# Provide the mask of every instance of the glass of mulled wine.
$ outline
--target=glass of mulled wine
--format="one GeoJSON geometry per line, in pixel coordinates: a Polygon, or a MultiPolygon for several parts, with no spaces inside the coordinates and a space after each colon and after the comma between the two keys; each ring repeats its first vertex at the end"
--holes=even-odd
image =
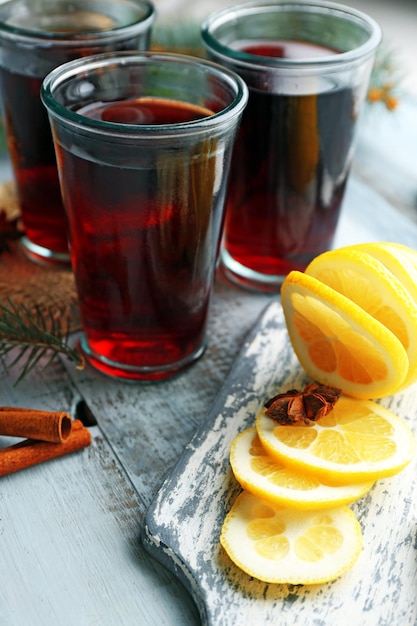
{"type": "Polygon", "coordinates": [[[63,63],[79,57],[116,50],[147,49],[151,28],[155,15],[153,5],[145,0],[12,0],[0,5],[0,99],[7,142],[25,233],[22,242],[26,253],[31,259],[47,263],[69,263],[67,223],[60,193],[54,150],[47,113],[40,100],[41,81],[51,70],[63,63]]]}
{"type": "Polygon", "coordinates": [[[175,54],[131,53],[94,56],[65,64],[48,75],[42,87],[42,98],[50,117],[55,145],[63,199],[68,214],[71,258],[77,286],[84,334],[80,344],[89,362],[107,375],[134,380],[158,380],[173,375],[200,357],[204,351],[208,313],[221,232],[227,176],[234,138],[249,93],[244,81],[232,72],[208,61],[175,54]]]}
{"type": "Polygon", "coordinates": [[[297,0],[297,2],[265,0],[238,5],[212,14],[202,26],[202,36],[209,58],[238,73],[249,86],[249,99],[235,144],[232,161],[221,255],[224,272],[235,283],[261,291],[277,292],[288,271],[295,269],[303,271],[312,258],[331,247],[337,226],[353,154],[354,139],[359,115],[367,90],[376,50],[381,40],[381,30],[375,21],[360,11],[334,3],[297,0]]]}

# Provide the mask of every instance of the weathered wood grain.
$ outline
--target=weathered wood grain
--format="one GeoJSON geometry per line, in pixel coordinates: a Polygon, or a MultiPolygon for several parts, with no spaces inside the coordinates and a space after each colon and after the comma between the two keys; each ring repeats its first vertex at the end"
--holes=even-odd
{"type": "MultiPolygon", "coordinates": [[[[302,388],[308,379],[300,367],[291,349],[280,305],[274,302],[268,308],[254,334],[249,338],[208,419],[189,444],[171,476],[166,480],[147,513],[143,541],[151,553],[179,576],[190,590],[200,610],[203,624],[228,626],[279,623],[287,625],[346,624],[357,623],[363,626],[389,625],[414,626],[417,622],[417,558],[416,463],[409,466],[400,476],[378,482],[371,492],[352,506],[363,528],[364,546],[359,560],[350,572],[331,584],[312,586],[270,585],[254,580],[234,566],[219,545],[220,530],[225,515],[240,490],[232,475],[229,464],[230,443],[237,433],[254,424],[255,415],[265,400],[277,393],[293,388],[302,388]]],[[[417,423],[415,396],[416,388],[386,400],[384,404],[406,419],[415,430],[417,423]]]]}
{"type": "MultiPolygon", "coordinates": [[[[0,626],[82,626],[87,625],[196,626],[202,621],[180,579],[192,589],[203,617],[217,626],[259,624],[259,604],[266,610],[267,624],[295,625],[294,608],[301,626],[416,626],[416,530],[415,465],[395,478],[380,483],[356,508],[364,531],[364,550],[354,570],[334,584],[309,589],[245,584],[218,548],[216,530],[208,525],[228,509],[236,492],[224,454],[235,429],[250,415],[243,408],[225,435],[224,419],[212,417],[224,399],[223,385],[243,344],[248,349],[247,337],[262,312],[275,298],[243,291],[222,281],[220,276],[216,283],[208,330],[208,347],[202,359],[178,378],[152,385],[132,385],[110,380],[89,369],[79,372],[65,361],[13,388],[14,376],[0,375],[1,404],[73,411],[79,400],[85,401],[97,420],[92,446],[87,450],[0,480],[0,626]],[[148,532],[157,537],[159,522],[175,541],[165,556],[173,574],[146,553],[139,539],[145,514],[166,477],[175,487],[175,500],[162,501],[168,482],[152,507],[149,520],[155,514],[155,522],[148,532]],[[216,495],[208,500],[196,496],[202,475],[206,477],[205,493],[216,495]],[[222,604],[216,577],[221,568],[223,585],[229,605],[222,604]],[[174,547],[180,554],[174,568],[172,557],[174,547]],[[166,520],[169,505],[173,507],[169,527],[166,520]],[[200,570],[205,572],[202,581],[193,578],[200,570]],[[203,428],[212,419],[209,433],[203,428]],[[180,468],[189,479],[180,478],[180,468]],[[203,517],[196,521],[197,510],[203,517]]],[[[415,148],[412,115],[395,132],[395,117],[389,119],[391,148],[380,151],[387,125],[375,123],[360,147],[355,176],[350,180],[335,245],[370,240],[398,241],[417,248],[417,227],[413,209],[414,166],[402,167],[415,148]]],[[[411,421],[416,420],[415,388],[396,398],[395,410],[411,421]]],[[[275,332],[284,355],[273,376],[291,376],[282,363],[294,364],[277,328],[268,327],[268,333],[275,332]]],[[[255,381],[257,394],[274,381],[255,381]]],[[[253,353],[250,359],[269,359],[253,353]]],[[[261,401],[253,396],[248,406],[261,401]]]]}
{"type": "MultiPolygon", "coordinates": [[[[130,384],[108,379],[89,368],[81,373],[70,364],[65,364],[72,381],[90,407],[137,490],[145,508],[197,429],[205,420],[242,345],[264,308],[273,300],[273,296],[249,292],[225,282],[219,277],[215,286],[208,329],[208,344],[206,352],[198,362],[178,377],[156,384],[130,384]]],[[[417,244],[417,224],[413,224],[367,186],[353,177],[348,187],[346,202],[335,241],[336,246],[361,241],[388,239],[410,245],[414,240],[417,244]]]]}
{"type": "MultiPolygon", "coordinates": [[[[177,624],[194,625],[197,619],[195,607],[186,594],[182,603],[176,599],[185,593],[180,583],[145,552],[140,541],[143,510],[139,497],[98,426],[92,427],[93,441],[89,448],[0,479],[0,625],[5,626],[86,626],[92,624],[103,626],[146,624],[157,626],[177,624]]],[[[13,379],[3,375],[0,379],[0,397],[3,405],[65,410],[73,414],[81,396],[69,381],[61,364],[57,362],[41,376],[36,371],[17,387],[10,385],[13,379]]],[[[0,448],[11,444],[15,439],[0,436],[0,448]]]]}
{"type": "MultiPolygon", "coordinates": [[[[246,338],[266,306],[273,301],[274,297],[244,291],[225,282],[219,277],[215,286],[208,331],[208,347],[202,359],[177,378],[153,385],[129,384],[108,379],[88,368],[83,372],[76,371],[72,365],[64,362],[69,377],[96,417],[100,427],[137,492],[140,514],[143,516],[163,481],[170,473],[196,431],[206,423],[223,384],[246,338]]],[[[356,178],[352,178],[348,188],[345,206],[339,226],[335,245],[343,245],[357,241],[382,240],[398,241],[410,245],[417,241],[417,226],[391,206],[376,192],[356,178]]],[[[175,619],[164,598],[159,602],[166,610],[165,623],[176,625],[175,619]]],[[[177,607],[187,607],[189,603],[188,593],[179,593],[176,601],[177,607]]],[[[197,502],[190,485],[186,485],[188,495],[193,502],[197,502]]],[[[321,608],[315,615],[316,623],[320,624],[321,608]]],[[[338,605],[338,593],[332,599],[338,605]]],[[[212,598],[208,595],[205,599],[210,605],[212,598]]],[[[175,527],[176,521],[173,517],[170,526],[175,527]]],[[[183,571],[178,566],[176,573],[183,571]]],[[[237,595],[234,602],[239,605],[237,595]]]]}
{"type": "Polygon", "coordinates": [[[89,368],[82,372],[76,371],[71,364],[66,364],[69,375],[93,412],[137,490],[145,511],[153,496],[197,429],[205,420],[242,344],[265,306],[271,301],[271,297],[244,292],[218,280],[212,304],[208,333],[208,344],[204,356],[187,371],[176,377],[157,384],[131,384],[108,379],[89,368]]]}

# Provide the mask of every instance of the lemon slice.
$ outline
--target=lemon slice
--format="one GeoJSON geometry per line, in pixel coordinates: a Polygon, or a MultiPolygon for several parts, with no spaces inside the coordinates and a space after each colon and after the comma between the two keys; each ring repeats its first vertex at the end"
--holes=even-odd
{"type": "MultiPolygon", "coordinates": [[[[417,379],[417,303],[403,283],[386,265],[360,246],[352,246],[323,253],[316,257],[304,271],[350,299],[392,331],[401,342],[407,353],[409,361],[409,370],[401,387],[407,387],[417,379]]],[[[398,262],[395,268],[392,260],[391,268],[398,271],[398,262]]],[[[384,257],[387,261],[387,252],[384,257]]]]}
{"type": "Polygon", "coordinates": [[[231,444],[230,460],[233,472],[237,480],[244,489],[266,500],[285,506],[289,506],[301,509],[318,509],[334,507],[349,503],[358,499],[368,492],[373,485],[373,481],[353,484],[336,486],[328,485],[313,476],[294,470],[268,455],[261,443],[254,426],[239,434],[231,444]]]}
{"type": "Polygon", "coordinates": [[[274,504],[261,499],[250,493],[243,491],[238,497],[223,523],[220,540],[222,545],[234,563],[247,574],[267,583],[314,584],[327,582],[336,579],[352,567],[359,556],[362,546],[361,528],[353,512],[346,506],[320,511],[299,511],[274,504]]]}
{"type": "Polygon", "coordinates": [[[377,403],[342,396],[328,415],[309,425],[281,425],[265,415],[264,409],[259,413],[256,420],[256,428],[263,447],[273,457],[289,466],[316,476],[330,484],[346,484],[374,480],[396,474],[404,468],[412,459],[415,451],[415,437],[405,421],[377,403]]]}
{"type": "Polygon", "coordinates": [[[405,349],[401,342],[387,327],[345,296],[310,275],[297,271],[293,271],[288,274],[281,287],[281,300],[287,328],[292,345],[300,363],[306,371],[315,381],[342,389],[346,394],[365,399],[387,396],[396,392],[404,382],[409,370],[409,360],[405,349]]]}
{"type": "Polygon", "coordinates": [[[365,252],[372,256],[379,261],[400,281],[417,304],[417,251],[400,244],[385,242],[371,242],[367,243],[354,244],[343,249],[353,249],[365,252]]]}
{"type": "Polygon", "coordinates": [[[382,242],[378,245],[388,246],[393,253],[400,253],[408,257],[409,260],[417,267],[417,250],[406,245],[394,242],[382,242]]]}

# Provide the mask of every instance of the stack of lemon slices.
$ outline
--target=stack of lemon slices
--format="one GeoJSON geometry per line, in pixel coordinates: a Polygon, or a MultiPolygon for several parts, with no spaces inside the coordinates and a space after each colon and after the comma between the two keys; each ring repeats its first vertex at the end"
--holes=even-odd
{"type": "Polygon", "coordinates": [[[417,252],[399,244],[373,243],[352,246],[324,253],[315,258],[304,273],[295,271],[289,274],[282,285],[282,304],[290,339],[301,365],[316,382],[341,389],[343,394],[328,415],[310,424],[283,425],[268,417],[263,409],[257,416],[255,426],[238,435],[231,445],[230,461],[235,476],[243,489],[224,521],[220,540],[230,558],[247,574],[268,583],[315,584],[334,580],[353,566],[362,548],[361,527],[354,513],[348,505],[368,492],[376,480],[398,474],[411,460],[416,452],[414,435],[405,421],[373,400],[399,392],[417,380],[417,252]]]}
{"type": "Polygon", "coordinates": [[[405,246],[391,243],[372,243],[355,245],[330,251],[317,256],[303,272],[293,271],[286,277],[281,290],[282,305],[292,346],[302,366],[316,381],[340,388],[348,395],[365,399],[389,396],[405,388],[417,380],[417,252],[405,246]]]}

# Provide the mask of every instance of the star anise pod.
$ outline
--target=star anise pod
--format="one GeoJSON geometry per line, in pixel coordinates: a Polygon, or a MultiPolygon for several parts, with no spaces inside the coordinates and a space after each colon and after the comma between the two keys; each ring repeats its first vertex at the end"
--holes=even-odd
{"type": "Polygon", "coordinates": [[[269,400],[264,405],[266,409],[265,414],[279,423],[283,425],[290,425],[300,423],[308,424],[316,421],[328,414],[333,408],[335,404],[341,396],[341,390],[330,386],[314,384],[314,383],[306,386],[303,392],[295,389],[291,389],[284,393],[278,394],[269,400]]]}
{"type": "Polygon", "coordinates": [[[10,248],[9,243],[20,238],[23,233],[19,230],[18,226],[19,222],[19,217],[9,218],[5,210],[0,208],[0,255],[4,252],[10,252],[10,248]]]}

